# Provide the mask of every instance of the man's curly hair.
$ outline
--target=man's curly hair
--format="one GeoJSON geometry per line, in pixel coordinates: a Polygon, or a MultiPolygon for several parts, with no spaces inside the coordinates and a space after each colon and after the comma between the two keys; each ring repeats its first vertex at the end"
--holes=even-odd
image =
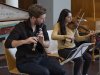
{"type": "Polygon", "coordinates": [[[28,9],[29,15],[31,17],[33,17],[33,16],[37,18],[46,13],[46,9],[40,5],[36,4],[31,5],[28,9]]]}

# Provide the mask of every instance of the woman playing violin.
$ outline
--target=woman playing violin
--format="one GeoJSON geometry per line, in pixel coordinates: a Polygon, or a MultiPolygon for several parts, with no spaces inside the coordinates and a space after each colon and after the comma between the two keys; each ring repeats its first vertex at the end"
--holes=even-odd
{"type": "MultiPolygon", "coordinates": [[[[69,55],[71,51],[72,53],[72,50],[76,48],[75,40],[79,41],[83,41],[88,39],[90,36],[94,34],[93,32],[92,34],[92,32],[87,35],[83,36],[80,36],[77,29],[78,23],[78,22],[73,23],[75,24],[70,23],[72,22],[72,16],[71,11],[67,9],[63,9],[60,14],[59,17],[58,21],[57,22],[54,26],[54,27],[51,38],[54,40],[57,40],[58,42],[58,52],[59,56],[63,57],[65,60],[69,55]]],[[[91,60],[91,56],[87,53],[84,53],[83,58],[85,61],[84,60],[82,75],[87,75],[88,70],[90,65],[91,60]]],[[[80,57],[73,59],[74,63],[74,75],[78,75],[80,68],[82,64],[82,58],[80,57]]]]}

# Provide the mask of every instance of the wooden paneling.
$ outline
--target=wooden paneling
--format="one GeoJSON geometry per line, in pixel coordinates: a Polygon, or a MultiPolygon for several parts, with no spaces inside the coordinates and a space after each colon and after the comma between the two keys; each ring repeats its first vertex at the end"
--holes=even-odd
{"type": "Polygon", "coordinates": [[[5,0],[0,0],[0,3],[5,3],[5,0]]]}
{"type": "Polygon", "coordinates": [[[91,18],[87,17],[86,19],[88,20],[85,22],[81,22],[80,26],[81,25],[84,25],[90,29],[88,30],[95,30],[96,26],[95,27],[96,24],[93,18],[91,18]]]}
{"type": "MultiPolygon", "coordinates": [[[[85,17],[93,17],[94,15],[94,9],[93,0],[71,0],[71,8],[73,16],[75,16],[81,8],[82,9],[85,11],[85,17]]],[[[100,0],[94,0],[95,6],[95,12],[96,18],[100,18],[100,0]]]]}
{"type": "Polygon", "coordinates": [[[95,0],[95,6],[96,18],[100,18],[100,0],[95,0]]]}
{"type": "Polygon", "coordinates": [[[19,0],[19,8],[27,10],[30,5],[32,4],[36,4],[37,2],[37,0],[19,0]]]}
{"type": "Polygon", "coordinates": [[[93,5],[93,0],[71,0],[71,9],[73,16],[76,16],[80,9],[84,10],[85,12],[84,19],[85,17],[88,21],[83,23],[83,24],[87,24],[89,28],[95,30],[95,24],[96,20],[100,20],[100,0],[94,0],[94,4],[93,5]],[[95,15],[94,15],[94,11],[95,13],[95,15]],[[94,20],[94,16],[95,16],[95,18],[94,20]],[[94,5],[95,5],[95,6],[94,7],[94,5]],[[95,11],[94,10],[95,8],[95,11]]]}

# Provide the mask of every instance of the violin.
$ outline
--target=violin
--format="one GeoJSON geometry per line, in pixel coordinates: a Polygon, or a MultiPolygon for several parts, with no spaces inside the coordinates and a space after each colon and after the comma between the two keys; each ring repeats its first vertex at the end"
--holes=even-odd
{"type": "MultiPolygon", "coordinates": [[[[79,16],[77,17],[75,17],[75,19],[69,23],[68,22],[68,27],[73,30],[75,30],[73,29],[77,30],[80,25],[80,24],[83,20],[83,17],[85,13],[83,13],[80,18],[79,16]]],[[[75,32],[76,32],[77,31],[75,31],[75,32]]]]}

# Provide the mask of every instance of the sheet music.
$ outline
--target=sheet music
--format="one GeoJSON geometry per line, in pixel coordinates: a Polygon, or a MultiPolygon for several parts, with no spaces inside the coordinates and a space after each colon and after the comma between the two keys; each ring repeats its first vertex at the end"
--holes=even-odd
{"type": "Polygon", "coordinates": [[[78,58],[76,57],[81,57],[84,52],[85,52],[88,47],[89,46],[93,44],[94,43],[84,43],[80,45],[72,56],[64,61],[60,63],[62,65],[73,59],[78,58]]]}

